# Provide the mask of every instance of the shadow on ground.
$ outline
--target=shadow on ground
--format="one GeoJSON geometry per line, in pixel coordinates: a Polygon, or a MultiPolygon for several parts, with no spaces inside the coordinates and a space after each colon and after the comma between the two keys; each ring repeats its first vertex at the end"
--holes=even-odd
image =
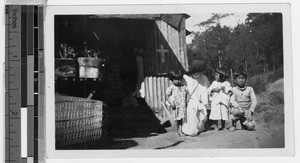
{"type": "Polygon", "coordinates": [[[145,137],[156,136],[157,134],[164,133],[166,132],[165,127],[161,125],[159,120],[156,117],[150,107],[146,106],[142,106],[144,107],[129,107],[115,108],[111,108],[111,109],[109,113],[109,119],[108,136],[114,138],[130,138],[145,137]]]}
{"type": "Polygon", "coordinates": [[[169,146],[154,148],[157,149],[164,149],[176,146],[185,141],[177,141],[177,142],[171,145],[167,145],[169,146]]]}

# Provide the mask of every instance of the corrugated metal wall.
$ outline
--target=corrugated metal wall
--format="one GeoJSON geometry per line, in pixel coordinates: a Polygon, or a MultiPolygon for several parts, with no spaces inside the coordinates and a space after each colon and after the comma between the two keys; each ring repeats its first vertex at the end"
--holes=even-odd
{"type": "Polygon", "coordinates": [[[145,27],[146,41],[145,39],[146,46],[144,59],[145,75],[157,75],[167,73],[171,70],[181,69],[184,70],[188,70],[188,60],[187,60],[185,36],[186,35],[185,28],[185,20],[184,17],[181,24],[182,28],[181,27],[180,32],[165,22],[161,20],[151,21],[154,22],[145,27]],[[166,50],[169,52],[165,54],[165,62],[162,62],[162,58],[161,53],[157,52],[158,49],[161,49],[161,45],[166,50]]]}
{"type": "Polygon", "coordinates": [[[144,81],[145,83],[145,99],[148,105],[151,107],[155,114],[161,117],[163,117],[165,116],[163,110],[162,105],[165,100],[165,92],[167,88],[171,85],[171,81],[166,77],[146,77],[144,81]]]}
{"type": "Polygon", "coordinates": [[[186,36],[185,27],[185,19],[184,17],[181,23],[181,29],[177,30],[165,22],[160,20],[153,21],[152,25],[147,25],[145,31],[146,37],[146,46],[144,58],[145,76],[145,99],[148,104],[159,118],[165,116],[163,111],[162,104],[165,100],[165,93],[167,88],[171,85],[171,81],[167,77],[166,75],[162,75],[168,73],[172,70],[188,70],[188,60],[187,60],[185,36],[186,36]],[[163,45],[164,49],[168,49],[168,53],[165,54],[165,62],[162,61],[161,53],[156,51],[161,48],[161,45],[163,45]]]}

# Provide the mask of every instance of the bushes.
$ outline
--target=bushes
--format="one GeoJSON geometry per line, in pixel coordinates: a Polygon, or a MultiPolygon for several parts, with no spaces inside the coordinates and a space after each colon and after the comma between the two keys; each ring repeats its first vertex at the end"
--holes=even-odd
{"type": "MultiPolygon", "coordinates": [[[[259,94],[267,90],[270,84],[272,84],[280,79],[284,77],[283,70],[282,66],[275,71],[273,72],[264,73],[260,75],[252,76],[254,77],[249,77],[247,81],[247,85],[252,86],[256,94],[259,94]]],[[[270,93],[269,91],[268,93],[270,93]]]]}
{"type": "Polygon", "coordinates": [[[266,90],[266,86],[268,82],[268,77],[273,73],[271,72],[267,73],[265,73],[261,75],[254,76],[247,79],[247,85],[252,86],[256,94],[259,94],[265,91],[266,90]]]}
{"type": "Polygon", "coordinates": [[[266,129],[273,130],[277,130],[278,127],[283,125],[284,123],[284,107],[281,103],[281,105],[273,106],[268,103],[264,102],[266,103],[259,103],[256,109],[256,117],[257,122],[263,125],[266,129]]]}
{"type": "Polygon", "coordinates": [[[279,68],[273,73],[269,76],[268,77],[267,81],[269,82],[267,83],[271,83],[276,81],[284,77],[283,67],[282,66],[279,68]]]}
{"type": "MultiPolygon", "coordinates": [[[[273,81],[269,84],[266,80],[265,88],[266,90],[258,95],[256,96],[259,100],[255,113],[256,113],[255,117],[256,117],[258,122],[265,128],[274,132],[274,133],[277,132],[283,128],[284,128],[284,98],[283,79],[278,79],[280,80],[273,81]]],[[[273,80],[279,77],[278,73],[274,73],[268,77],[268,81],[273,80]]]]}

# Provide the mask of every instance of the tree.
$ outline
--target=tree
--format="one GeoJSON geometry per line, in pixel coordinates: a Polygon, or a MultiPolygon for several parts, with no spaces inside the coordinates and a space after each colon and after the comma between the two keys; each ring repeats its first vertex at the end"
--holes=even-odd
{"type": "Polygon", "coordinates": [[[213,25],[220,24],[221,19],[229,16],[234,15],[235,14],[226,13],[228,14],[223,14],[213,13],[211,18],[210,18],[205,21],[198,24],[196,25],[200,27],[203,26],[209,27],[213,25]]]}
{"type": "Polygon", "coordinates": [[[230,14],[215,14],[209,19],[198,24],[198,26],[206,26],[206,30],[203,32],[198,32],[194,33],[195,36],[191,44],[187,45],[189,60],[198,59],[206,60],[212,67],[216,68],[221,66],[224,67],[228,67],[233,69],[244,68],[251,76],[263,72],[276,69],[283,64],[283,56],[282,15],[278,13],[249,13],[247,17],[246,23],[237,25],[234,29],[220,25],[220,20],[230,14]]]}
{"type": "Polygon", "coordinates": [[[264,55],[266,59],[265,66],[267,70],[268,70],[271,66],[273,70],[277,69],[279,66],[283,64],[283,43],[282,22],[282,14],[280,13],[251,13],[246,16],[248,16],[246,24],[253,28],[257,40],[259,44],[260,52],[264,55]]]}
{"type": "Polygon", "coordinates": [[[226,47],[230,41],[230,37],[231,33],[230,28],[225,26],[223,27],[218,23],[216,26],[212,26],[202,33],[195,33],[195,36],[191,44],[188,45],[188,52],[191,59],[202,59],[206,61],[212,66],[216,68],[227,64],[226,61],[227,54],[226,53],[226,47]]]}

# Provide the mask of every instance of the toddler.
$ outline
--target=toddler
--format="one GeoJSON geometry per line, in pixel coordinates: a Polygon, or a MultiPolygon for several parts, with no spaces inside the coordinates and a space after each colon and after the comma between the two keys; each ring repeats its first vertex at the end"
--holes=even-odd
{"type": "Polygon", "coordinates": [[[173,112],[173,116],[176,123],[176,125],[177,131],[180,136],[183,136],[182,130],[182,126],[183,120],[186,120],[185,116],[186,112],[187,103],[188,95],[188,91],[186,87],[185,85],[184,87],[182,80],[183,80],[183,76],[181,72],[176,73],[173,71],[170,72],[170,77],[169,77],[173,84],[168,87],[166,91],[166,100],[167,106],[169,106],[173,112]]]}
{"type": "Polygon", "coordinates": [[[213,128],[216,130],[221,130],[225,129],[225,122],[230,119],[229,118],[229,111],[230,97],[232,93],[232,88],[229,82],[225,80],[229,77],[229,75],[225,68],[218,68],[216,71],[215,76],[215,80],[208,89],[211,101],[211,112],[209,118],[213,123],[213,128]],[[221,122],[221,126],[222,127],[218,128],[218,123],[219,119],[221,122]]]}

